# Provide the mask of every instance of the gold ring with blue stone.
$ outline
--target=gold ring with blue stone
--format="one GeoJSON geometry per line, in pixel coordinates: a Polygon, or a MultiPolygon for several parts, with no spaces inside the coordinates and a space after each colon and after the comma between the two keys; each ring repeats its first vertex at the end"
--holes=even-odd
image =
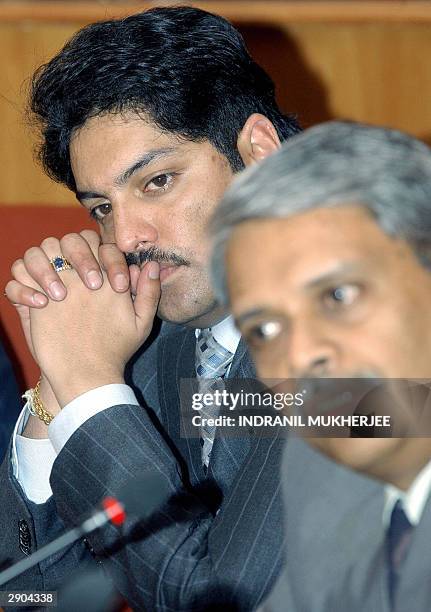
{"type": "Polygon", "coordinates": [[[51,264],[56,272],[61,272],[65,270],[69,270],[73,269],[72,265],[71,264],[64,256],[60,255],[49,260],[51,264]]]}

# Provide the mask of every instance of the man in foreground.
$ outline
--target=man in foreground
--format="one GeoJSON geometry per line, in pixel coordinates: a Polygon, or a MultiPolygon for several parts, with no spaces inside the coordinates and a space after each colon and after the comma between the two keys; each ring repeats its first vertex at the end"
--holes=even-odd
{"type": "MultiPolygon", "coordinates": [[[[29,346],[42,372],[41,382],[29,396],[29,409],[19,421],[11,455],[3,465],[0,525],[6,537],[1,552],[15,561],[50,540],[132,477],[153,468],[164,476],[173,495],[182,493],[188,502],[192,486],[207,489],[201,500],[208,508],[197,517],[184,515],[184,506],[169,508],[126,547],[110,548],[118,533],[109,529],[88,538],[91,554],[104,561],[119,590],[136,610],[202,610],[217,606],[248,611],[259,603],[281,569],[283,541],[275,527],[281,520],[278,473],[281,444],[274,440],[230,440],[205,429],[194,439],[180,438],[180,378],[198,378],[199,384],[229,376],[252,376],[254,369],[231,319],[214,298],[207,269],[209,244],[205,229],[209,218],[236,171],[271,154],[285,138],[299,131],[295,120],[283,116],[276,106],[272,81],[250,58],[238,33],[225,20],[194,8],[154,9],[119,21],[92,24],[76,35],[56,57],[38,71],[33,81],[31,104],[42,126],[41,158],[48,173],[74,191],[81,204],[99,224],[102,242],[94,231],[47,239],[38,247],[31,248],[14,265],[6,294],[18,309],[29,346]],[[156,314],[165,322],[156,341],[144,353],[137,353],[147,340],[156,314]],[[27,531],[23,547],[16,525],[27,531]]],[[[90,555],[81,541],[66,553],[50,560],[22,577],[10,588],[57,588],[75,565],[90,555]]]]}
{"type": "Polygon", "coordinates": [[[314,379],[316,389],[322,388],[321,378],[389,379],[390,398],[379,396],[396,427],[398,437],[366,438],[332,437],[307,437],[307,442],[350,470],[324,458],[298,439],[286,445],[282,474],[286,504],[288,555],[286,568],[264,610],[314,612],[355,611],[382,612],[387,610],[425,612],[431,608],[429,531],[431,527],[431,442],[430,437],[431,311],[431,151],[424,144],[399,132],[355,124],[333,122],[307,130],[254,170],[246,171],[226,194],[213,222],[214,239],[213,278],[221,302],[230,303],[238,328],[249,344],[261,379],[314,379]],[[410,393],[418,378],[426,392],[419,396],[410,393]]]}

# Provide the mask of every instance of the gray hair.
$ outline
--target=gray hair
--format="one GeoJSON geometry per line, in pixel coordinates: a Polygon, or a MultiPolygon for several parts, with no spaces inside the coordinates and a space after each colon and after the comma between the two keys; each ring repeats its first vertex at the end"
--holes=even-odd
{"type": "Polygon", "coordinates": [[[226,193],[215,213],[210,226],[213,239],[211,270],[214,289],[219,302],[228,304],[225,270],[225,248],[236,225],[252,219],[288,217],[315,208],[329,207],[345,204],[360,204],[367,208],[386,234],[402,238],[409,242],[424,265],[431,266],[431,149],[416,139],[398,131],[355,123],[333,121],[311,128],[285,142],[279,151],[241,173],[226,193]]]}

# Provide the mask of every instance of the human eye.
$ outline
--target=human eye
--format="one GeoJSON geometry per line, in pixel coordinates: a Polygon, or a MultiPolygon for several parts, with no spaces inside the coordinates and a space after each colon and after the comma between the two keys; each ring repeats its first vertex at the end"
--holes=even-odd
{"type": "Polygon", "coordinates": [[[144,192],[148,193],[149,192],[153,194],[167,191],[172,185],[175,177],[177,173],[163,173],[154,177],[149,181],[145,184],[144,192]]]}
{"type": "Polygon", "coordinates": [[[95,206],[90,209],[89,213],[92,218],[99,222],[103,221],[106,216],[112,211],[112,207],[110,203],[106,202],[107,203],[100,204],[95,206]]]}
{"type": "Polygon", "coordinates": [[[247,342],[252,346],[259,346],[276,339],[282,333],[282,325],[280,321],[272,320],[266,320],[268,321],[256,322],[249,326],[247,330],[244,331],[244,335],[247,342]]]}
{"type": "Polygon", "coordinates": [[[322,298],[324,306],[330,310],[346,308],[355,304],[360,295],[361,291],[359,285],[346,283],[329,289],[324,292],[322,298]]]}

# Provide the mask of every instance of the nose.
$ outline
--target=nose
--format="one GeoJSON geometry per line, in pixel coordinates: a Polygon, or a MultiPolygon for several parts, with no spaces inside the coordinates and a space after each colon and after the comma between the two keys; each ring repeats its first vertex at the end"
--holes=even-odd
{"type": "Polygon", "coordinates": [[[125,253],[139,251],[146,246],[155,244],[158,239],[158,232],[153,220],[150,216],[148,210],[144,210],[144,207],[141,202],[137,203],[129,200],[113,206],[114,234],[113,238],[119,249],[125,253]]]}
{"type": "Polygon", "coordinates": [[[312,322],[308,320],[303,320],[292,323],[288,340],[288,344],[286,358],[290,376],[294,378],[302,378],[328,376],[337,371],[337,362],[339,359],[338,351],[335,339],[329,335],[322,324],[318,322],[312,322]]]}

